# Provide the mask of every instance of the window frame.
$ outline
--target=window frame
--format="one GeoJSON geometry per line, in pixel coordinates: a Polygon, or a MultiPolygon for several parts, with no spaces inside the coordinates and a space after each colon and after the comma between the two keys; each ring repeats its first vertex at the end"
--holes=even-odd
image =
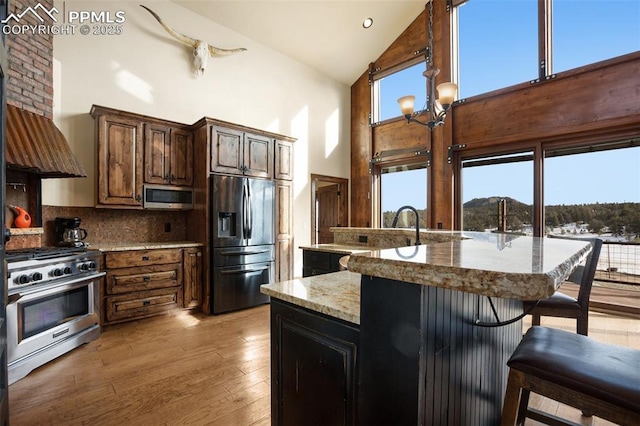
{"type": "MultiPolygon", "coordinates": [[[[371,100],[371,112],[369,118],[369,125],[372,127],[404,119],[398,106],[397,110],[398,115],[383,120],[379,120],[380,108],[380,86],[379,82],[384,78],[406,70],[423,62],[426,70],[426,64],[427,60],[426,53],[427,48],[414,53],[415,57],[388,68],[384,69],[371,69],[369,72],[369,80],[371,100]]],[[[427,107],[426,109],[414,111],[414,116],[423,114],[429,111],[427,107]]],[[[425,77],[425,84],[424,86],[425,100],[427,95],[427,80],[425,77]]]]}

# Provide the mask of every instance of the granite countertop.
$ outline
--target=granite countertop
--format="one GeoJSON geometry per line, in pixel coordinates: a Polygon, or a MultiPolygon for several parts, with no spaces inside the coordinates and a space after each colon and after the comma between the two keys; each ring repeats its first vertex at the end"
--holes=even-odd
{"type": "Polygon", "coordinates": [[[316,244],[305,246],[299,246],[300,249],[306,250],[328,252],[348,255],[354,253],[368,253],[379,248],[374,247],[370,247],[365,245],[354,245],[334,243],[327,243],[323,244],[316,244]]]}
{"type": "Polygon", "coordinates": [[[200,247],[204,244],[190,241],[178,241],[176,242],[119,242],[97,243],[89,243],[89,248],[106,252],[137,250],[161,249],[172,248],[179,248],[200,247]]]}
{"type": "MultiPolygon", "coordinates": [[[[360,280],[362,275],[373,276],[423,285],[428,285],[488,296],[525,300],[537,300],[551,296],[578,264],[586,258],[592,249],[589,241],[543,238],[509,234],[452,231],[444,232],[436,231],[437,235],[427,239],[425,244],[418,246],[402,246],[397,248],[376,250],[369,247],[353,246],[347,244],[317,245],[322,248],[335,246],[338,253],[350,254],[347,265],[350,270],[287,281],[261,286],[261,291],[269,296],[356,324],[360,323],[360,280]],[[356,247],[352,252],[347,249],[356,247]]],[[[381,233],[390,233],[381,229],[381,233]]]]}
{"type": "Polygon", "coordinates": [[[361,275],[350,271],[343,271],[274,283],[261,286],[261,292],[270,296],[296,305],[359,325],[360,321],[360,287],[361,275]]]}
{"type": "Polygon", "coordinates": [[[354,253],[349,257],[348,270],[361,274],[425,285],[440,287],[488,296],[525,300],[537,300],[551,296],[579,263],[591,252],[591,244],[587,241],[530,237],[521,235],[477,232],[457,232],[460,238],[452,241],[428,243],[423,245],[373,251],[363,255],[354,253]]]}

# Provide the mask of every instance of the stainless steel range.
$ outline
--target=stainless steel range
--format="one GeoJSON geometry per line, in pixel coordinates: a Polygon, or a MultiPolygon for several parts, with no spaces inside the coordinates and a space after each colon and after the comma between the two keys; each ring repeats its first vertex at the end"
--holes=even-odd
{"type": "Polygon", "coordinates": [[[100,252],[82,247],[44,247],[22,250],[9,250],[6,254],[8,280],[7,329],[8,382],[10,384],[24,377],[34,369],[75,348],[98,338],[100,334],[99,288],[100,278],[106,274],[100,271],[100,252]]]}

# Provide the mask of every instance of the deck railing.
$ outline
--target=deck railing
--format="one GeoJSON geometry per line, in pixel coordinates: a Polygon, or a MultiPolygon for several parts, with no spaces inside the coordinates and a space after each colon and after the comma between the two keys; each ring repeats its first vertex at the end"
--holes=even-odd
{"type": "Polygon", "coordinates": [[[603,281],[636,285],[640,285],[640,244],[636,243],[626,242],[604,241],[597,268],[595,279],[599,281],[603,281]]]}

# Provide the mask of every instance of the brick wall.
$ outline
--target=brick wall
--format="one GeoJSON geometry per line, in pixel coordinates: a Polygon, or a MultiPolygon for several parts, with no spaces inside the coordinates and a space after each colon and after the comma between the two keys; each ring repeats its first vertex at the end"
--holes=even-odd
{"type": "MultiPolygon", "coordinates": [[[[7,86],[7,103],[49,118],[53,116],[53,35],[30,34],[7,34],[7,39],[9,62],[9,68],[7,86]]],[[[53,5],[53,0],[11,0],[10,5],[10,13],[19,13],[25,10],[30,6],[34,7],[39,3],[49,10],[53,5]]],[[[21,18],[20,24],[36,25],[41,23],[33,14],[27,14],[21,18]]],[[[45,22],[46,25],[52,22],[45,22]]]]}

